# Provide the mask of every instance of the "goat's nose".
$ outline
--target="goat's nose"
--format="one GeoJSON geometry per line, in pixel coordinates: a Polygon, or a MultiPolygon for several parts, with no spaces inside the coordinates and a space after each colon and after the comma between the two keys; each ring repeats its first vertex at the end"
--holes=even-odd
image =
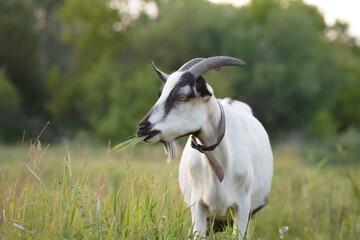
{"type": "Polygon", "coordinates": [[[149,129],[151,125],[149,121],[147,120],[143,120],[139,123],[138,128],[139,130],[148,129],[149,129]]]}
{"type": "Polygon", "coordinates": [[[146,135],[146,133],[150,130],[151,126],[151,123],[147,120],[145,119],[143,120],[139,123],[137,132],[136,133],[137,136],[141,136],[146,135]]]}

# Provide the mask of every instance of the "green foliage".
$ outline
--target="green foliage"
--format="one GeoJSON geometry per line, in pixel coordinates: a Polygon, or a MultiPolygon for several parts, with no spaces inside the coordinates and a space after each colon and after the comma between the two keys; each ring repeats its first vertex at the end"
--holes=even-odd
{"type": "Polygon", "coordinates": [[[34,30],[35,26],[34,7],[30,1],[20,0],[1,0],[0,5],[0,66],[6,69],[6,73],[18,90],[22,97],[23,105],[28,105],[33,103],[43,95],[42,87],[38,77],[37,66],[37,51],[38,47],[37,40],[37,35],[34,30]]]}
{"type": "Polygon", "coordinates": [[[83,94],[86,105],[85,107],[88,112],[89,122],[96,128],[96,126],[99,122],[101,118],[107,115],[110,107],[114,99],[110,93],[111,90],[118,87],[119,83],[120,85],[123,80],[119,68],[116,63],[109,59],[105,59],[102,61],[98,62],[98,64],[84,76],[82,80],[83,86],[83,94]]]}
{"type": "Polygon", "coordinates": [[[49,93],[51,97],[47,104],[47,108],[51,114],[55,117],[59,119],[63,119],[68,120],[72,119],[74,116],[79,115],[78,111],[80,106],[79,102],[80,100],[79,95],[82,86],[80,80],[74,77],[68,76],[61,72],[59,67],[54,66],[49,72],[47,77],[46,86],[49,93]]]}
{"type": "Polygon", "coordinates": [[[322,110],[315,113],[310,121],[309,128],[309,132],[312,136],[329,137],[333,137],[338,127],[335,118],[331,112],[324,110],[322,110]]]}
{"type": "Polygon", "coordinates": [[[77,71],[82,73],[88,71],[102,56],[113,56],[120,53],[123,48],[123,33],[116,28],[116,25],[121,24],[121,16],[117,10],[109,6],[110,1],[106,0],[79,0],[75,1],[69,0],[65,0],[59,11],[59,15],[63,23],[63,39],[68,43],[70,43],[75,46],[76,60],[75,59],[77,71]]]}
{"type": "Polygon", "coordinates": [[[279,7],[279,1],[275,0],[252,0],[250,5],[248,7],[248,12],[249,10],[248,16],[248,20],[250,21],[254,21],[261,24],[266,22],[267,19],[267,15],[274,9],[278,9],[279,7]]]}
{"type": "Polygon", "coordinates": [[[355,127],[360,128],[360,104],[359,100],[360,92],[360,71],[359,67],[360,61],[358,58],[357,61],[354,58],[355,61],[348,65],[350,67],[346,67],[346,77],[336,93],[335,94],[335,112],[338,118],[341,123],[341,127],[355,127]]]}
{"type": "Polygon", "coordinates": [[[345,167],[354,165],[358,164],[360,157],[360,150],[359,146],[360,138],[360,132],[354,128],[350,128],[345,131],[338,133],[334,130],[333,131],[333,126],[329,126],[333,122],[328,121],[323,123],[326,124],[327,122],[329,127],[318,127],[324,132],[320,132],[317,128],[315,132],[311,132],[315,138],[310,141],[304,142],[302,148],[302,156],[310,162],[319,166],[322,166],[326,164],[336,164],[345,167]]]}
{"type": "Polygon", "coordinates": [[[14,140],[14,138],[19,138],[20,134],[16,136],[11,136],[15,133],[19,133],[19,129],[22,123],[19,119],[19,110],[20,106],[21,98],[16,88],[9,78],[6,75],[4,68],[0,68],[0,142],[14,140]]]}
{"type": "Polygon", "coordinates": [[[21,97],[21,109],[29,114],[52,120],[74,132],[80,128],[95,134],[96,138],[118,140],[133,134],[139,121],[155,102],[157,90],[160,84],[149,63],[151,59],[164,71],[170,73],[192,58],[219,55],[227,55],[241,58],[248,64],[242,69],[224,68],[219,72],[210,72],[204,77],[212,85],[217,97],[231,97],[249,103],[255,115],[265,126],[271,136],[280,135],[296,130],[311,136],[324,137],[331,135],[325,126],[329,124],[335,127],[334,131],[344,131],[350,127],[360,128],[360,105],[358,99],[360,92],[360,47],[356,44],[357,40],[348,34],[348,24],[338,21],[332,26],[326,26],[323,15],[316,8],[301,1],[275,0],[254,0],[240,8],[224,4],[214,4],[204,0],[193,0],[175,1],[171,0],[143,1],[137,10],[131,7],[131,2],[124,0],[115,1],[107,0],[5,0],[0,3],[0,62],[21,97]],[[149,14],[149,6],[154,5],[153,14],[149,14]]]}
{"type": "MultiPolygon", "coordinates": [[[[360,76],[355,69],[347,71],[343,68],[350,63],[345,64],[338,60],[348,53],[343,53],[344,46],[334,49],[332,45],[323,34],[325,27],[324,19],[316,9],[299,2],[289,2],[286,8],[280,1],[252,1],[250,5],[237,9],[230,6],[220,6],[200,1],[184,1],[175,5],[170,2],[166,2],[159,7],[160,14],[156,22],[141,33],[134,43],[134,50],[138,55],[142,54],[158,60],[172,70],[177,69],[183,62],[196,56],[228,55],[238,57],[248,62],[244,69],[223,69],[221,73],[208,75],[211,85],[213,79],[221,79],[217,86],[223,84],[219,96],[233,97],[246,102],[253,108],[255,114],[271,133],[296,129],[308,129],[308,121],[317,111],[333,111],[336,104],[335,96],[339,88],[339,78],[349,78],[347,72],[351,72],[357,80],[360,76]],[[187,37],[179,39],[179,35],[187,37]],[[189,14],[193,12],[198,14],[189,14]]],[[[342,117],[335,116],[334,120],[340,125],[344,125],[342,117]]],[[[350,104],[347,112],[357,114],[354,110],[354,103],[350,104]]],[[[354,61],[359,58],[355,56],[346,56],[354,61]]],[[[216,96],[218,88],[214,88],[216,96]]]]}
{"type": "Polygon", "coordinates": [[[10,80],[6,77],[5,72],[5,70],[0,68],[0,112],[6,108],[10,107],[14,107],[18,105],[20,101],[19,102],[20,98],[16,89],[10,80]]]}
{"type": "Polygon", "coordinates": [[[156,100],[157,92],[160,82],[154,73],[150,63],[138,66],[124,68],[124,66],[119,64],[115,61],[108,60],[104,60],[97,65],[91,72],[84,77],[84,87],[85,105],[87,109],[87,115],[93,128],[99,136],[105,139],[122,139],[135,133],[137,124],[150,108],[152,103],[156,100]]]}
{"type": "Polygon", "coordinates": [[[325,107],[323,103],[324,99],[329,102],[327,92],[323,90],[335,79],[324,77],[323,68],[330,65],[326,57],[323,47],[324,42],[319,33],[321,29],[317,28],[311,15],[305,11],[299,11],[296,5],[291,4],[289,8],[283,9],[279,6],[273,8],[267,15],[266,21],[259,25],[248,23],[241,32],[234,34],[239,35],[246,31],[249,35],[242,45],[253,49],[245,53],[249,63],[248,71],[238,77],[240,81],[234,80],[234,86],[240,91],[236,94],[237,98],[243,99],[253,107],[255,113],[269,129],[274,129],[282,125],[282,130],[305,127],[306,121],[316,109],[325,107]]]}
{"type": "Polygon", "coordinates": [[[218,6],[202,0],[188,1],[164,1],[159,7],[159,16],[152,24],[145,27],[139,32],[132,32],[134,41],[131,49],[135,52],[136,56],[141,56],[144,58],[152,59],[159,65],[165,66],[164,71],[174,71],[180,67],[184,62],[198,56],[206,57],[221,54],[221,46],[226,40],[227,33],[230,29],[230,25],[235,23],[232,17],[236,17],[237,11],[235,8],[228,6],[218,6]]]}

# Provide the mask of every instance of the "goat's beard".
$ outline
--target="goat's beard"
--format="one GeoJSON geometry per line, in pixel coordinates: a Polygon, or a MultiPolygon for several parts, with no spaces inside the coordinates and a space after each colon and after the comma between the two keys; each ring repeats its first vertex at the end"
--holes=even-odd
{"type": "Polygon", "coordinates": [[[179,155],[180,149],[178,141],[174,139],[169,139],[171,140],[167,140],[163,141],[165,152],[168,155],[167,162],[169,162],[176,159],[179,155]]]}

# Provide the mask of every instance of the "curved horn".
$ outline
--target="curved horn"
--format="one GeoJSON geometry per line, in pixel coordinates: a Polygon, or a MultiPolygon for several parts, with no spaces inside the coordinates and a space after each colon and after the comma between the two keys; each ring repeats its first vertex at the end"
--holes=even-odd
{"type": "Polygon", "coordinates": [[[153,61],[151,61],[153,67],[156,73],[160,80],[163,80],[161,81],[166,82],[168,77],[168,74],[164,73],[158,69],[155,65],[153,61]]]}
{"type": "Polygon", "coordinates": [[[195,77],[195,79],[196,79],[202,75],[210,70],[215,69],[219,69],[224,66],[241,66],[241,67],[245,65],[245,62],[236,58],[224,56],[215,56],[217,57],[213,57],[207,58],[191,67],[189,70],[195,77]]]}
{"type": "Polygon", "coordinates": [[[181,66],[178,71],[185,71],[192,67],[194,65],[200,62],[206,58],[195,58],[191,60],[181,66]]]}

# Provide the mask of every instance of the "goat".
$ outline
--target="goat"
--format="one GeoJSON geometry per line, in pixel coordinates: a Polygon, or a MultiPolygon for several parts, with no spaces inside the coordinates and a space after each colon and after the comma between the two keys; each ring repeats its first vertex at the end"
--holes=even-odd
{"type": "Polygon", "coordinates": [[[240,239],[245,236],[249,220],[254,213],[267,204],[267,198],[270,191],[273,171],[273,156],[268,136],[263,126],[253,115],[251,109],[247,104],[230,99],[216,99],[213,90],[210,85],[206,83],[202,75],[212,69],[219,70],[224,66],[245,66],[244,62],[238,59],[230,57],[219,56],[207,58],[196,58],[186,63],[177,71],[169,75],[161,71],[151,62],[157,75],[165,83],[159,92],[159,98],[147,115],[138,124],[137,136],[147,136],[144,141],[148,143],[162,142],[170,159],[175,159],[179,153],[176,139],[185,136],[190,135],[185,147],[180,161],[179,172],[179,183],[185,201],[191,208],[192,221],[195,234],[199,237],[207,234],[209,219],[231,219],[233,214],[238,219],[234,226],[234,233],[240,231],[240,239]]]}

